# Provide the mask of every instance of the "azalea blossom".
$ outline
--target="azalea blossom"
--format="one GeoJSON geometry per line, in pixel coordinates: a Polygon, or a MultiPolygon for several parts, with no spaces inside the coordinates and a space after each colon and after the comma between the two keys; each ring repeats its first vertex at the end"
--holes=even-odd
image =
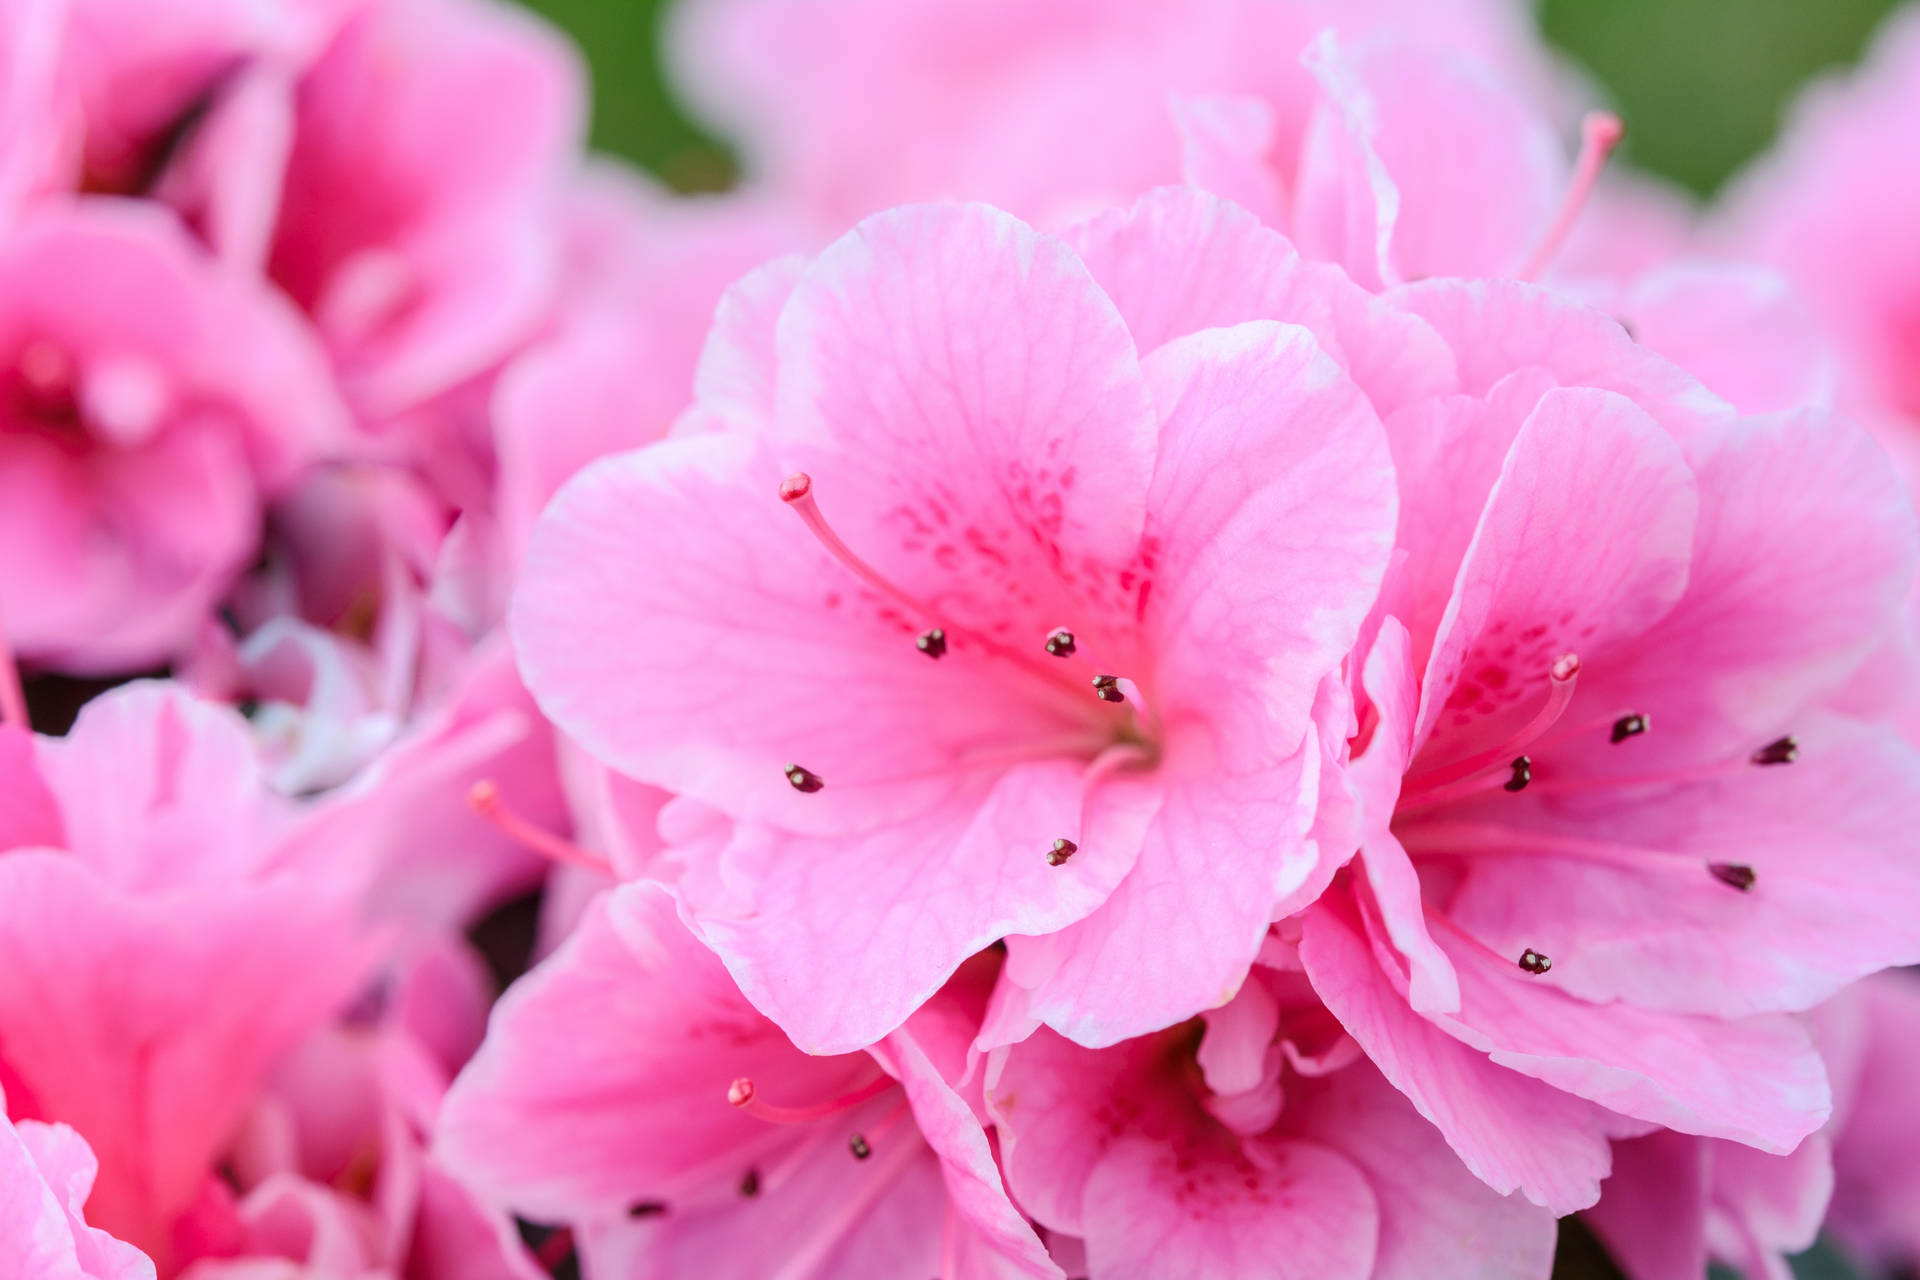
{"type": "Polygon", "coordinates": [[[12,725],[0,728],[5,825],[0,841],[0,950],[9,979],[0,992],[0,1072],[14,1116],[69,1124],[88,1141],[101,1166],[89,1203],[89,1221],[144,1250],[170,1275],[181,1229],[211,1194],[213,1167],[255,1088],[282,1053],[345,1005],[365,975],[370,953],[357,935],[353,877],[298,873],[301,830],[283,801],[263,784],[251,739],[236,715],[152,683],[126,687],[89,704],[71,737],[34,740],[12,725]]]}
{"type": "Polygon", "coordinates": [[[590,1273],[642,1277],[687,1275],[813,1277],[934,1273],[949,1277],[1062,1277],[1028,1224],[1007,1200],[980,1122],[956,1089],[992,975],[990,956],[969,967],[902,1028],[862,1052],[814,1057],[802,1053],[743,997],[720,963],[687,932],[666,892],[634,884],[598,898],[562,948],[502,998],[484,1046],[449,1097],[435,1153],[530,1219],[568,1227],[590,1273]]]}
{"type": "Polygon", "coordinates": [[[1362,1056],[1305,983],[1291,949],[1275,941],[1233,1001],[1181,1025],[1102,1049],[1082,1048],[1047,1030],[991,1054],[987,1092],[1012,1192],[1044,1225],[1081,1241],[1091,1280],[1131,1277],[1379,1277],[1541,1277],[1552,1268],[1553,1216],[1517,1197],[1502,1197],[1474,1178],[1435,1132],[1362,1056]]]}
{"type": "MultiPolygon", "coordinates": [[[[721,330],[707,358],[737,371],[689,421],[726,423],[594,465],[564,488],[535,532],[511,620],[525,678],[544,711],[606,765],[734,818],[712,894],[687,886],[696,931],[727,960],[750,998],[812,1051],[848,1052],[894,1028],[968,956],[1003,934],[1056,935],[1047,1017],[1094,1042],[1160,1027],[1232,995],[1280,899],[1312,896],[1329,871],[1305,833],[1320,764],[1315,698],[1351,643],[1384,569],[1394,505],[1376,413],[1307,327],[1270,322],[1182,333],[1230,312],[1231,298],[1162,299],[1152,278],[1131,275],[1154,249],[1112,231],[1082,254],[997,212],[966,206],[907,209],[869,221],[778,287],[751,281],[760,310],[721,330]],[[1183,942],[1144,972],[1139,961],[1169,935],[1183,942]],[[1111,258],[1112,292],[1090,265],[1096,251],[1111,258]],[[897,956],[882,972],[862,957],[897,956]]],[[[1337,303],[1357,342],[1384,342],[1366,301],[1277,252],[1256,283],[1332,328],[1337,303]]]]}
{"type": "Polygon", "coordinates": [[[92,199],[36,210],[0,242],[0,599],[12,645],[27,659],[71,672],[133,671],[183,652],[249,558],[264,500],[286,488],[300,467],[342,444],[349,425],[319,349],[283,300],[253,281],[221,272],[164,213],[130,202],[92,199]]]}
{"type": "Polygon", "coordinates": [[[1920,762],[1886,726],[1839,716],[1822,706],[1894,628],[1914,568],[1914,523],[1896,476],[1862,431],[1824,413],[1742,419],[1600,315],[1527,286],[1428,282],[1395,295],[1447,339],[1461,377],[1457,390],[1388,419],[1402,490],[1399,575],[1382,596],[1380,626],[1358,671],[1367,709],[1352,768],[1363,832],[1353,873],[1303,916],[1301,954],[1316,989],[1370,1056],[1489,1182],[1564,1212],[1592,1202],[1608,1165],[1608,1141],[1652,1124],[1786,1153],[1826,1120],[1828,1087],[1810,1039],[1781,1013],[1809,1008],[1857,977],[1916,958],[1905,817],[1920,794],[1920,762]]]}

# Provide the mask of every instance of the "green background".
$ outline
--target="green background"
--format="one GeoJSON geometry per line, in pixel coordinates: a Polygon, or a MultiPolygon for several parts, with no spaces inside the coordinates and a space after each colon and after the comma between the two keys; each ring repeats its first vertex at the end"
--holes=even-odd
{"type": "MultiPolygon", "coordinates": [[[[1894,0],[1540,0],[1539,13],[1547,37],[1604,85],[1628,125],[1626,158],[1706,196],[1771,140],[1794,89],[1817,72],[1853,61],[1894,0]]],[[[594,77],[593,143],[600,149],[630,158],[683,190],[705,190],[728,185],[734,162],[724,142],[704,132],[677,107],[664,82],[655,35],[667,0],[523,0],[570,31],[585,51],[594,77]]],[[[1567,1225],[1555,1280],[1601,1280],[1617,1275],[1601,1250],[1575,1224],[1567,1225]]],[[[1848,1280],[1852,1273],[1824,1247],[1796,1262],[1801,1280],[1848,1280]]]]}

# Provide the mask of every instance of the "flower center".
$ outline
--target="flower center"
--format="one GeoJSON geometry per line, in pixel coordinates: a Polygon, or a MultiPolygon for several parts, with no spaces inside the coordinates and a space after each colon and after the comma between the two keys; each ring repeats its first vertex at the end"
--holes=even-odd
{"type": "MultiPolygon", "coordinates": [[[[985,630],[960,623],[887,577],[852,549],[827,520],[816,497],[813,478],[801,471],[785,478],[778,493],[822,547],[851,574],[914,621],[913,647],[928,659],[943,662],[978,661],[992,664],[995,672],[1061,710],[1074,731],[1014,744],[992,743],[958,753],[955,764],[968,768],[990,768],[1064,757],[1089,761],[1089,787],[1096,778],[1117,770],[1151,768],[1157,761],[1161,726],[1141,686],[1090,651],[1084,636],[1062,626],[1035,637],[1031,650],[1018,649],[985,630]]],[[[783,770],[791,787],[807,795],[821,791],[831,780],[803,764],[790,761],[783,770]]],[[[1063,866],[1079,846],[1062,837],[1046,853],[1050,865],[1063,866]]]]}
{"type": "MultiPolygon", "coordinates": [[[[1796,761],[1800,746],[1793,736],[1780,737],[1737,759],[1644,773],[1595,776],[1553,776],[1551,757],[1539,760],[1527,752],[1558,727],[1557,741],[1606,730],[1609,744],[1618,748],[1651,732],[1651,720],[1644,712],[1610,713],[1596,720],[1562,724],[1575,694],[1581,661],[1570,653],[1551,664],[1546,702],[1522,729],[1498,745],[1411,777],[1405,784],[1393,817],[1393,831],[1415,859],[1542,854],[1616,865],[1647,865],[1648,860],[1697,860],[1697,855],[1484,820],[1478,810],[1468,819],[1449,818],[1444,812],[1449,804],[1497,790],[1543,794],[1575,794],[1693,783],[1731,776],[1756,767],[1778,767],[1796,761]]],[[[1708,861],[1704,868],[1718,882],[1742,893],[1752,890],[1759,879],[1753,867],[1743,863],[1708,861]]],[[[1544,973],[1551,963],[1540,952],[1520,962],[1529,972],[1544,973]]]]}

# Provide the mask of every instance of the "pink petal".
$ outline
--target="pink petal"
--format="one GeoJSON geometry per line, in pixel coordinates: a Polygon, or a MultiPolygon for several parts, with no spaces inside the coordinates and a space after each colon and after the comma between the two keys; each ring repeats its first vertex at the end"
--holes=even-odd
{"type": "Polygon", "coordinates": [[[1335,356],[1381,414],[1452,386],[1452,356],[1425,323],[1370,296],[1329,264],[1304,261],[1285,238],[1236,206],[1191,188],[1160,188],[1145,194],[1131,206],[1108,210],[1070,228],[1065,235],[1121,311],[1142,353],[1197,330],[1271,318],[1306,326],[1324,350],[1335,356]]]}
{"type": "Polygon", "coordinates": [[[1141,1137],[1120,1140],[1096,1165],[1087,1182],[1087,1252],[1091,1273],[1107,1280],[1364,1280],[1373,1275],[1381,1211],[1363,1175],[1350,1161],[1321,1145],[1296,1141],[1263,1142],[1249,1157],[1193,1161],[1174,1148],[1141,1137]]]}
{"type": "Polygon", "coordinates": [[[1379,1206],[1379,1250],[1371,1275],[1374,1280],[1537,1280],[1550,1270],[1557,1234],[1554,1216],[1517,1195],[1501,1196],[1473,1177],[1437,1131],[1371,1067],[1361,1063],[1318,1080],[1289,1080],[1285,1128],[1289,1133],[1322,1144],[1345,1157],[1364,1175],[1379,1206]]]}
{"type": "Polygon", "coordinates": [[[1634,640],[1672,607],[1685,586],[1697,499],[1692,478],[1674,442],[1641,410],[1617,393],[1564,388],[1543,396],[1511,448],[1462,564],[1423,679],[1420,733],[1430,751],[1443,738],[1461,755],[1507,736],[1537,712],[1556,660],[1572,652],[1588,662],[1634,640]]]}
{"type": "Polygon", "coordinates": [[[1634,1126],[1587,1102],[1509,1070],[1412,1012],[1373,954],[1350,907],[1326,899],[1305,915],[1301,957],[1317,992],[1383,1073],[1443,1135],[1474,1174],[1503,1195],[1516,1190],[1558,1215],[1593,1204],[1610,1163],[1609,1137],[1636,1131],[1634,1126]]]}
{"type": "Polygon", "coordinates": [[[804,1103],[846,1092],[876,1072],[866,1057],[815,1058],[802,1054],[746,1002],[718,962],[689,935],[664,891],[636,884],[599,899],[560,951],[512,988],[496,1007],[486,1042],[447,1095],[436,1136],[435,1156],[465,1180],[537,1219],[571,1221],[622,1217],[636,1202],[663,1201],[670,1211],[739,1199],[734,1189],[749,1169],[778,1159],[806,1133],[764,1121],[727,1104],[729,1083],[750,1076],[771,1098],[804,1103]]]}

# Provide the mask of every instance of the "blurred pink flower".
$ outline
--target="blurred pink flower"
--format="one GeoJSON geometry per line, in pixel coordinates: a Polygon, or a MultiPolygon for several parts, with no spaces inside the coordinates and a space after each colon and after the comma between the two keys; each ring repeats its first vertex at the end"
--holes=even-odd
{"type": "Polygon", "coordinates": [[[292,140],[268,265],[272,278],[308,313],[332,352],[343,387],[360,415],[376,427],[484,372],[535,332],[552,300],[559,263],[555,204],[574,157],[583,117],[583,78],[574,51],[532,16],[494,0],[392,0],[360,7],[293,89],[292,140]]]}
{"type": "Polygon", "coordinates": [[[915,207],[874,218],[814,260],[751,277],[722,310],[693,431],[591,468],[564,488],[535,532],[512,622],[527,686],[560,728],[617,771],[715,808],[739,822],[706,892],[688,883],[693,921],[759,1006],[811,1050],[845,1053],[885,1035],[975,950],[1006,934],[1053,935],[1035,1003],[1073,1036],[1102,1043],[1164,1026],[1227,998],[1246,971],[1277,900],[1315,892],[1331,871],[1305,837],[1321,761],[1314,700],[1348,648],[1381,575],[1392,518],[1391,482],[1375,411],[1308,328],[1269,321],[1201,331],[1262,290],[1377,356],[1415,366],[1366,296],[1279,253],[1229,277],[1179,275],[1182,246],[1108,227],[1089,231],[1086,256],[991,209],[915,207]]]}
{"type": "Polygon", "coordinates": [[[89,200],[38,210],[0,243],[0,568],[0,598],[10,639],[26,659],[73,672],[108,672],[154,665],[183,650],[253,552],[263,499],[285,488],[299,468],[344,440],[348,426],[319,351],[295,316],[272,292],[216,268],[163,213],[127,201],[89,200]]]}
{"type": "Polygon", "coordinates": [[[447,1083],[480,1042],[489,995],[488,979],[471,953],[452,941],[417,941],[342,1021],[320,1028],[280,1063],[252,1106],[222,1165],[238,1194],[229,1211],[202,1224],[201,1257],[183,1273],[188,1280],[233,1280],[265,1274],[393,1280],[535,1280],[546,1274],[520,1245],[505,1211],[488,1205],[425,1151],[447,1083]]]}
{"type": "Polygon", "coordinates": [[[26,1280],[154,1280],[154,1265],[140,1251],[87,1224],[83,1212],[98,1166],[85,1141],[70,1126],[25,1120],[15,1124],[5,1118],[5,1098],[0,1096],[0,1273],[26,1280]]]}
{"type": "Polygon", "coordinates": [[[1832,1132],[1834,1190],[1826,1227],[1857,1260],[1889,1272],[1920,1265],[1920,1167],[1912,1157],[1920,1138],[1920,1075],[1914,1068],[1920,1057],[1920,977],[1910,972],[1887,972],[1864,981],[1834,1001],[1829,1013],[1840,1024],[1828,1030],[1822,1042],[1839,1041],[1830,1058],[1836,1101],[1832,1132]]]}
{"type": "Polygon", "coordinates": [[[1207,0],[1072,0],[1039,10],[1002,0],[956,6],[933,0],[839,0],[799,7],[770,0],[694,0],[678,9],[671,42],[677,81],[690,97],[745,144],[751,175],[836,228],[902,201],[948,198],[980,199],[1048,224],[1180,179],[1183,127],[1168,100],[1197,95],[1251,95],[1271,109],[1273,144],[1290,156],[1298,150],[1313,96],[1312,79],[1300,65],[1301,51],[1329,24],[1348,34],[1390,30],[1443,45],[1503,70],[1533,101],[1553,100],[1547,59],[1523,6],[1503,0],[1345,0],[1207,0]]]}
{"type": "Polygon", "coordinates": [[[599,898],[561,949],[502,998],[482,1048],[449,1097],[434,1155],[528,1218],[572,1227],[590,1273],[649,1279],[697,1274],[809,1278],[846,1276],[1060,1277],[1033,1232],[1008,1201],[979,1121],[951,1084],[960,1077],[991,970],[964,974],[904,1027],[864,1052],[822,1057],[804,1055],[746,1001],[719,962],[686,931],[665,891],[636,884],[599,898]]]}
{"type": "Polygon", "coordinates": [[[1920,880],[1904,852],[1920,786],[1920,760],[1881,724],[1843,720],[1822,706],[1894,627],[1914,567],[1914,522],[1893,472],[1862,431],[1819,411],[1741,419],[1600,315],[1525,285],[1431,282],[1394,295],[1448,340],[1460,376],[1456,389],[1387,418],[1401,487],[1400,556],[1361,677],[1368,705],[1351,778],[1364,818],[1354,874],[1305,916],[1302,955],[1317,991],[1368,1053],[1488,1182],[1564,1212],[1592,1203],[1608,1164],[1607,1140],[1659,1126],[1788,1152],[1826,1119],[1829,1092],[1811,1041],[1779,1011],[1807,1009],[1862,974],[1920,957],[1912,922],[1920,880]]]}
{"type": "Polygon", "coordinates": [[[135,684],[93,700],[66,739],[31,739],[13,727],[0,727],[0,899],[8,903],[0,927],[0,1077],[15,1115],[72,1124],[100,1157],[89,1219],[143,1249],[170,1275],[182,1237],[217,1192],[212,1167],[274,1061],[344,1004],[363,979],[371,953],[357,935],[355,881],[337,866],[320,872],[292,809],[265,786],[249,735],[238,717],[159,684],[135,684]]]}
{"type": "Polygon", "coordinates": [[[1904,161],[1920,150],[1920,14],[1907,10],[1890,17],[1860,69],[1810,88],[1795,110],[1778,145],[1730,188],[1721,211],[1723,241],[1729,250],[1780,266],[1811,302],[1822,322],[1837,336],[1843,363],[1843,404],[1873,427],[1885,427],[1889,446],[1920,465],[1920,356],[1920,239],[1912,231],[1920,213],[1920,168],[1904,161]]]}

